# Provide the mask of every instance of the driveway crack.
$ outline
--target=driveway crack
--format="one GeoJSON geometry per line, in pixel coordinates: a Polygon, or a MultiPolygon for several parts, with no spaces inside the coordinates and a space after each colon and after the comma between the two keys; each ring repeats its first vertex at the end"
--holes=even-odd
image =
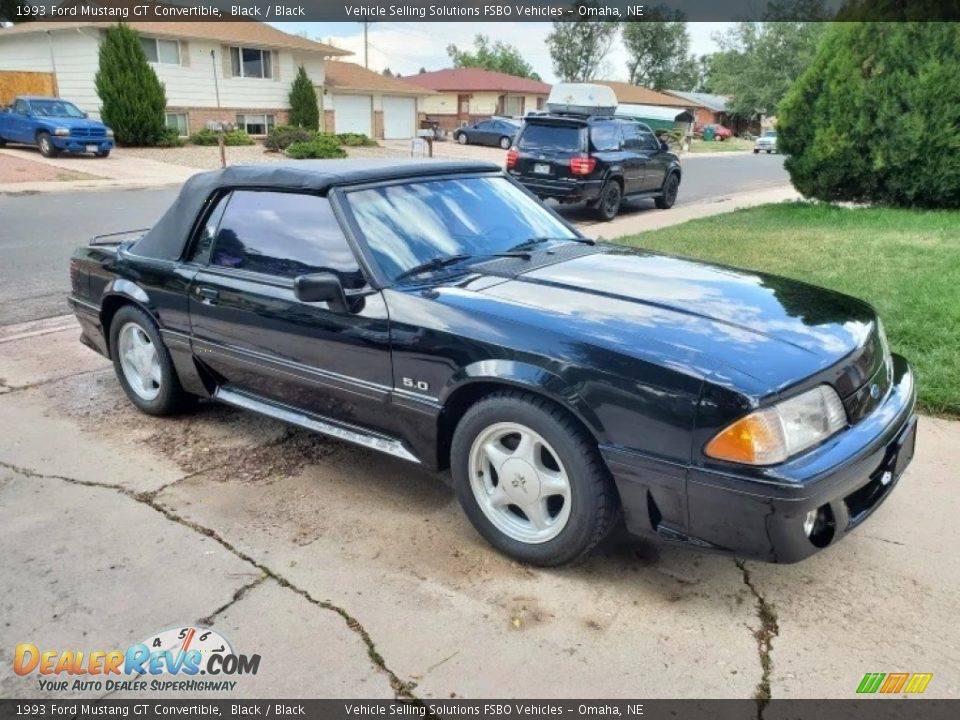
{"type": "Polygon", "coordinates": [[[296,585],[276,571],[237,548],[218,534],[215,530],[183,517],[156,501],[157,491],[137,492],[117,484],[78,479],[60,475],[43,473],[0,460],[0,466],[26,477],[60,481],[77,486],[111,490],[149,507],[169,520],[210,538],[237,557],[260,571],[261,577],[238,590],[230,601],[203,620],[214,618],[243,597],[248,591],[268,578],[275,580],[279,585],[299,595],[316,607],[338,614],[350,630],[357,634],[365,646],[369,659],[376,668],[386,675],[396,696],[418,704],[422,703],[413,693],[416,684],[403,681],[387,665],[370,634],[359,621],[345,609],[328,601],[315,598],[310,592],[296,585]]]}
{"type": "Polygon", "coordinates": [[[765,710],[771,699],[770,678],[773,666],[772,654],[773,646],[773,638],[777,637],[779,633],[778,618],[773,604],[767,601],[754,584],[749,570],[743,560],[735,559],[735,564],[741,572],[743,581],[755,599],[756,614],[759,621],[759,627],[751,631],[756,641],[759,660],[761,668],[761,677],[754,693],[754,698],[757,704],[757,720],[763,720],[765,710]]]}

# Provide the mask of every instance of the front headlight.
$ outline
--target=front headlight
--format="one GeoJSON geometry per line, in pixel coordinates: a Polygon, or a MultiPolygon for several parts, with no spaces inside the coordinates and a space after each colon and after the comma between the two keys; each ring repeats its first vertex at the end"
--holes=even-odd
{"type": "Polygon", "coordinates": [[[108,128],[106,130],[106,137],[111,138],[115,137],[114,136],[114,132],[112,129],[108,128]]]}
{"type": "Polygon", "coordinates": [[[846,426],[846,414],[839,396],[829,385],[822,385],[800,395],[753,412],[730,425],[714,437],[706,446],[705,453],[712,458],[753,465],[770,465],[779,463],[825,440],[846,426]]]}
{"type": "Polygon", "coordinates": [[[54,130],[54,135],[59,136],[69,136],[70,132],[69,128],[59,127],[54,130]]]}

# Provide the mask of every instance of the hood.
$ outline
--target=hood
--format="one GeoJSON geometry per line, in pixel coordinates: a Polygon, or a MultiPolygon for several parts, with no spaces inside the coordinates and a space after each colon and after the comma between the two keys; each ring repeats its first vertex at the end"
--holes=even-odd
{"type": "MultiPolygon", "coordinates": [[[[599,245],[596,252],[515,274],[510,280],[482,290],[485,295],[530,308],[557,321],[567,331],[585,335],[591,340],[634,354],[668,346],[711,359],[713,365],[725,365],[759,380],[767,389],[779,390],[851,357],[851,364],[856,366],[856,356],[870,346],[877,318],[869,306],[851,297],[789,279],[625,248],[599,245]]],[[[842,396],[860,387],[874,359],[867,357],[861,370],[832,378],[842,396]]]]}
{"type": "Polygon", "coordinates": [[[36,122],[41,122],[52,127],[63,127],[71,129],[82,128],[106,128],[105,124],[98,120],[87,118],[57,117],[45,116],[35,116],[33,118],[36,122]]]}

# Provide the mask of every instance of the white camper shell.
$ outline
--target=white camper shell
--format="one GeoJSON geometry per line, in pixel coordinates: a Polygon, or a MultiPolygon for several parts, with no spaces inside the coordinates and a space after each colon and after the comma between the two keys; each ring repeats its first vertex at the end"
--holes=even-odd
{"type": "Polygon", "coordinates": [[[615,92],[610,88],[604,85],[585,83],[561,83],[553,86],[547,101],[547,108],[551,113],[560,114],[572,114],[592,116],[612,116],[616,112],[618,103],[615,92]]]}

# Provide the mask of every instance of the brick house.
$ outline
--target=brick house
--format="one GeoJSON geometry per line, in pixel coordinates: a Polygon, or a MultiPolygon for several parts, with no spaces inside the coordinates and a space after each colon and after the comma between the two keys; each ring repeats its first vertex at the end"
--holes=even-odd
{"type": "Polygon", "coordinates": [[[427,89],[435,93],[424,98],[421,104],[422,112],[428,119],[438,121],[443,129],[449,130],[497,115],[520,117],[531,111],[543,108],[552,86],[542,82],[503,73],[474,68],[456,68],[424,73],[403,77],[404,81],[427,89]]]}
{"type": "Polygon", "coordinates": [[[667,93],[680,99],[694,104],[695,121],[697,125],[712,124],[718,124],[729,128],[736,134],[747,132],[759,132],[759,123],[735,114],[728,108],[730,100],[728,96],[707,93],[667,90],[667,93]]]}
{"type": "MultiPolygon", "coordinates": [[[[232,121],[255,136],[265,134],[273,126],[285,124],[288,118],[288,95],[298,67],[302,65],[324,100],[332,95],[325,76],[330,59],[351,54],[342,49],[280,31],[266,23],[237,21],[233,22],[128,22],[140,34],[145,53],[165,88],[168,102],[166,121],[184,136],[204,127],[208,120],[232,121]]],[[[4,75],[21,77],[45,74],[55,93],[75,103],[81,109],[97,116],[101,104],[93,82],[98,66],[99,45],[110,22],[45,22],[23,24],[0,30],[0,84],[4,75]]],[[[382,113],[377,126],[408,130],[415,121],[417,108],[410,109],[410,98],[418,99],[425,92],[407,85],[382,87],[399,100],[387,100],[368,94],[371,120],[367,134],[375,135],[374,112],[382,113]],[[384,108],[399,119],[383,119],[384,108]]],[[[373,84],[376,75],[348,63],[336,64],[333,93],[363,97],[364,86],[373,84]]],[[[367,125],[359,127],[354,116],[353,131],[366,131],[367,125]]]]}

